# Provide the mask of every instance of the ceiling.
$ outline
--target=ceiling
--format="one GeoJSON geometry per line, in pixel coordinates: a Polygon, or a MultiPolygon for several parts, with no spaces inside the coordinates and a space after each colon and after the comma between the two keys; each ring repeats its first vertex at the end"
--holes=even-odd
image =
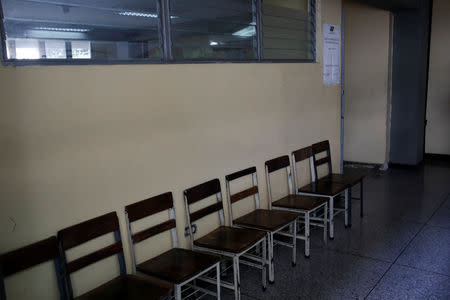
{"type": "Polygon", "coordinates": [[[421,0],[355,0],[358,2],[377,7],[383,9],[393,11],[399,11],[404,10],[417,9],[421,0]]]}

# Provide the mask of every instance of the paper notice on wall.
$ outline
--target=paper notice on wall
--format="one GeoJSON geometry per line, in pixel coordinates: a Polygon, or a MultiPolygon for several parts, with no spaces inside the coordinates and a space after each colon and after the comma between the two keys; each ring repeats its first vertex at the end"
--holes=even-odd
{"type": "Polygon", "coordinates": [[[341,39],[340,26],[336,25],[324,24],[324,31],[323,29],[324,37],[323,65],[324,69],[323,79],[325,85],[331,85],[340,83],[341,66],[341,39]]]}

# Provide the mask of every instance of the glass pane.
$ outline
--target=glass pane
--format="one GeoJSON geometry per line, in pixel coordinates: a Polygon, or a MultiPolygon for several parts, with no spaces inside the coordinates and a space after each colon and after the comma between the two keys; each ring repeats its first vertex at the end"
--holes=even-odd
{"type": "Polygon", "coordinates": [[[53,59],[84,60],[89,59],[111,61],[144,60],[155,59],[160,60],[162,56],[161,48],[159,7],[156,0],[148,0],[144,1],[136,0],[54,0],[50,1],[42,0],[2,0],[8,59],[53,59]]]}
{"type": "Polygon", "coordinates": [[[216,0],[212,1],[192,0],[170,0],[170,12],[172,43],[172,52],[175,60],[248,60],[257,59],[256,18],[254,0],[216,0]]]}
{"type": "Polygon", "coordinates": [[[314,59],[315,33],[314,17],[311,11],[314,11],[310,7],[312,1],[308,0],[286,0],[282,1],[274,0],[263,0],[262,5],[263,41],[263,55],[264,59],[314,59]]]}

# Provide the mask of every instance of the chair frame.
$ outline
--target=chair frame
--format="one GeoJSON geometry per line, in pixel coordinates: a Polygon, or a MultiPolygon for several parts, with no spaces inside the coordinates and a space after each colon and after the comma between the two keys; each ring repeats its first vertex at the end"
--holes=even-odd
{"type": "Polygon", "coordinates": [[[266,247],[267,243],[267,235],[242,251],[237,253],[196,246],[194,242],[193,222],[198,220],[213,213],[218,212],[219,218],[220,226],[225,226],[225,220],[222,197],[220,179],[215,179],[191,188],[184,191],[184,197],[187,219],[188,229],[188,233],[190,241],[191,249],[213,253],[232,259],[233,271],[233,284],[222,280],[220,284],[223,287],[233,290],[235,295],[235,300],[241,300],[240,281],[240,276],[239,263],[241,263],[262,270],[262,281],[263,289],[265,290],[267,286],[267,251],[266,247]],[[191,221],[192,215],[190,211],[190,204],[196,203],[215,194],[217,202],[204,208],[198,210],[193,213],[200,213],[200,217],[197,217],[195,220],[191,221]],[[214,184],[218,187],[213,191],[202,191],[198,199],[191,201],[188,198],[188,191],[197,187],[210,185],[214,184]],[[248,253],[251,249],[259,247],[257,246],[261,245],[262,251],[261,258],[248,253]],[[240,260],[241,257],[245,257],[248,259],[261,263],[261,265],[248,261],[240,260]]]}
{"type": "MultiPolygon", "coordinates": [[[[120,271],[118,276],[135,276],[126,274],[126,267],[125,263],[121,236],[119,222],[116,212],[112,212],[63,229],[58,232],[59,248],[63,263],[63,272],[66,282],[69,295],[69,299],[74,299],[71,278],[72,273],[109,257],[117,255],[120,271]],[[73,248],[81,245],[87,242],[113,232],[115,242],[110,245],[68,262],[66,256],[66,251],[73,248]]],[[[169,296],[170,292],[166,295],[169,296]]]]}
{"type": "Polygon", "coordinates": [[[78,224],[59,231],[58,233],[59,247],[64,267],[63,269],[70,300],[74,298],[70,274],[91,264],[114,255],[117,255],[120,269],[120,275],[126,275],[126,269],[122,245],[122,241],[119,226],[117,214],[113,212],[78,224]],[[93,252],[75,260],[68,262],[66,256],[65,251],[83,244],[88,241],[101,236],[113,232],[115,243],[99,250],[93,252]],[[78,237],[77,241],[67,241],[64,236],[66,232],[75,228],[79,228],[79,233],[84,233],[82,227],[88,227],[98,222],[102,222],[104,218],[105,221],[115,220],[114,224],[109,224],[97,232],[87,237],[78,237]],[[84,258],[89,258],[92,254],[99,253],[104,250],[109,253],[101,254],[102,258],[97,259],[93,262],[86,263],[81,260],[84,258]],[[120,249],[110,249],[113,247],[117,247],[120,249]],[[80,266],[75,264],[80,261],[80,266]],[[72,265],[76,265],[73,268],[72,265]]]}
{"type": "Polygon", "coordinates": [[[4,282],[4,279],[9,276],[49,261],[53,260],[56,274],[57,282],[60,298],[62,300],[67,300],[67,294],[64,281],[62,275],[62,261],[59,253],[57,240],[55,236],[51,237],[29,245],[6,253],[0,256],[0,300],[6,300],[6,290],[4,282]],[[10,265],[6,267],[3,265],[10,265]]]}
{"type": "MultiPolygon", "coordinates": [[[[125,207],[125,213],[132,263],[132,268],[133,274],[137,274],[137,265],[134,245],[165,231],[170,230],[172,243],[172,248],[178,248],[178,238],[176,228],[176,223],[175,212],[172,193],[169,192],[132,204],[125,207]],[[149,217],[157,213],[165,211],[168,210],[169,214],[169,221],[158,224],[134,234],[131,227],[131,223],[147,217],[149,217]],[[141,211],[139,216],[130,221],[129,210],[134,206],[138,206],[141,211]],[[165,202],[164,206],[157,207],[157,204],[152,206],[148,205],[149,201],[158,201],[165,202]],[[144,235],[136,242],[134,242],[133,238],[139,234],[144,235]]],[[[174,292],[175,300],[182,300],[182,287],[186,285],[194,289],[210,295],[220,300],[221,299],[220,290],[220,262],[219,262],[179,284],[174,283],[174,292]],[[188,283],[196,279],[203,280],[202,276],[213,270],[216,269],[216,283],[217,289],[216,294],[208,290],[188,283]]],[[[140,272],[146,276],[150,275],[140,272]]]]}
{"type": "Polygon", "coordinates": [[[287,176],[288,190],[290,195],[296,194],[293,193],[292,176],[291,165],[289,160],[289,156],[285,155],[274,159],[280,159],[284,157],[289,162],[278,166],[274,169],[270,169],[267,163],[271,161],[266,161],[265,168],[266,180],[268,192],[269,200],[269,208],[272,209],[282,210],[300,213],[299,222],[297,223],[304,223],[305,231],[304,235],[299,235],[297,232],[297,238],[305,241],[305,257],[308,258],[310,257],[310,226],[323,227],[324,242],[327,243],[327,216],[328,215],[324,214],[323,218],[318,217],[311,214],[316,214],[322,207],[326,212],[328,209],[328,203],[326,202],[310,210],[306,210],[273,206],[273,202],[274,202],[271,189],[270,174],[283,168],[285,168],[287,176]]]}
{"type": "MultiPolygon", "coordinates": [[[[317,167],[323,164],[328,163],[329,175],[333,174],[332,170],[332,166],[331,153],[330,144],[328,140],[326,140],[312,145],[312,152],[314,164],[314,177],[318,179],[318,174],[317,167]],[[323,152],[326,152],[326,157],[321,159],[316,159],[316,155],[323,152]]],[[[351,186],[352,187],[360,183],[360,198],[352,197],[352,190],[353,189],[349,188],[349,196],[348,196],[350,200],[354,199],[356,200],[360,200],[360,217],[363,217],[364,199],[363,194],[364,196],[363,189],[363,184],[364,176],[359,181],[351,186]]],[[[351,221],[352,205],[351,201],[349,201],[349,226],[351,226],[351,221]]]]}
{"type": "Polygon", "coordinates": [[[271,231],[254,226],[247,226],[234,224],[233,211],[232,204],[247,198],[253,196],[255,203],[255,210],[260,209],[260,204],[258,182],[257,172],[256,167],[250,167],[250,168],[225,176],[226,180],[227,200],[230,219],[230,224],[232,227],[247,228],[266,231],[268,236],[268,249],[269,272],[269,282],[274,284],[274,255],[273,251],[274,243],[274,235],[278,234],[292,238],[292,244],[281,241],[277,241],[277,244],[292,248],[292,265],[295,266],[296,262],[296,252],[297,230],[297,219],[275,230],[271,231]],[[231,193],[230,182],[249,175],[252,175],[252,187],[238,193],[232,195],[231,193]],[[283,231],[288,228],[290,233],[283,231]]]}
{"type": "Polygon", "coordinates": [[[309,155],[310,166],[311,182],[314,183],[318,180],[315,172],[317,167],[314,162],[314,156],[312,150],[312,145],[298,150],[291,153],[294,169],[294,185],[296,193],[300,195],[314,196],[325,197],[329,199],[328,207],[329,213],[328,219],[329,227],[329,235],[330,239],[334,239],[334,216],[344,211],[345,217],[345,226],[347,227],[349,223],[349,203],[352,201],[349,201],[349,189],[347,186],[344,191],[333,195],[327,194],[316,194],[304,192],[299,192],[299,184],[297,172],[296,163],[305,160],[306,158],[297,159],[295,154],[305,150],[306,155],[309,155]],[[345,208],[334,208],[334,198],[338,196],[344,192],[345,198],[345,208]]]}

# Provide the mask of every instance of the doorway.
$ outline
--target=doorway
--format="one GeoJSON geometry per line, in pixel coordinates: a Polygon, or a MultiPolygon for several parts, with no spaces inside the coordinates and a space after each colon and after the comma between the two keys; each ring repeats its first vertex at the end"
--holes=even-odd
{"type": "Polygon", "coordinates": [[[343,71],[343,85],[342,98],[343,124],[342,147],[343,158],[344,162],[380,165],[386,166],[389,160],[390,142],[390,123],[392,88],[392,71],[393,17],[391,12],[348,0],[344,0],[343,5],[343,30],[345,34],[343,41],[344,52],[342,65],[343,71]]]}

